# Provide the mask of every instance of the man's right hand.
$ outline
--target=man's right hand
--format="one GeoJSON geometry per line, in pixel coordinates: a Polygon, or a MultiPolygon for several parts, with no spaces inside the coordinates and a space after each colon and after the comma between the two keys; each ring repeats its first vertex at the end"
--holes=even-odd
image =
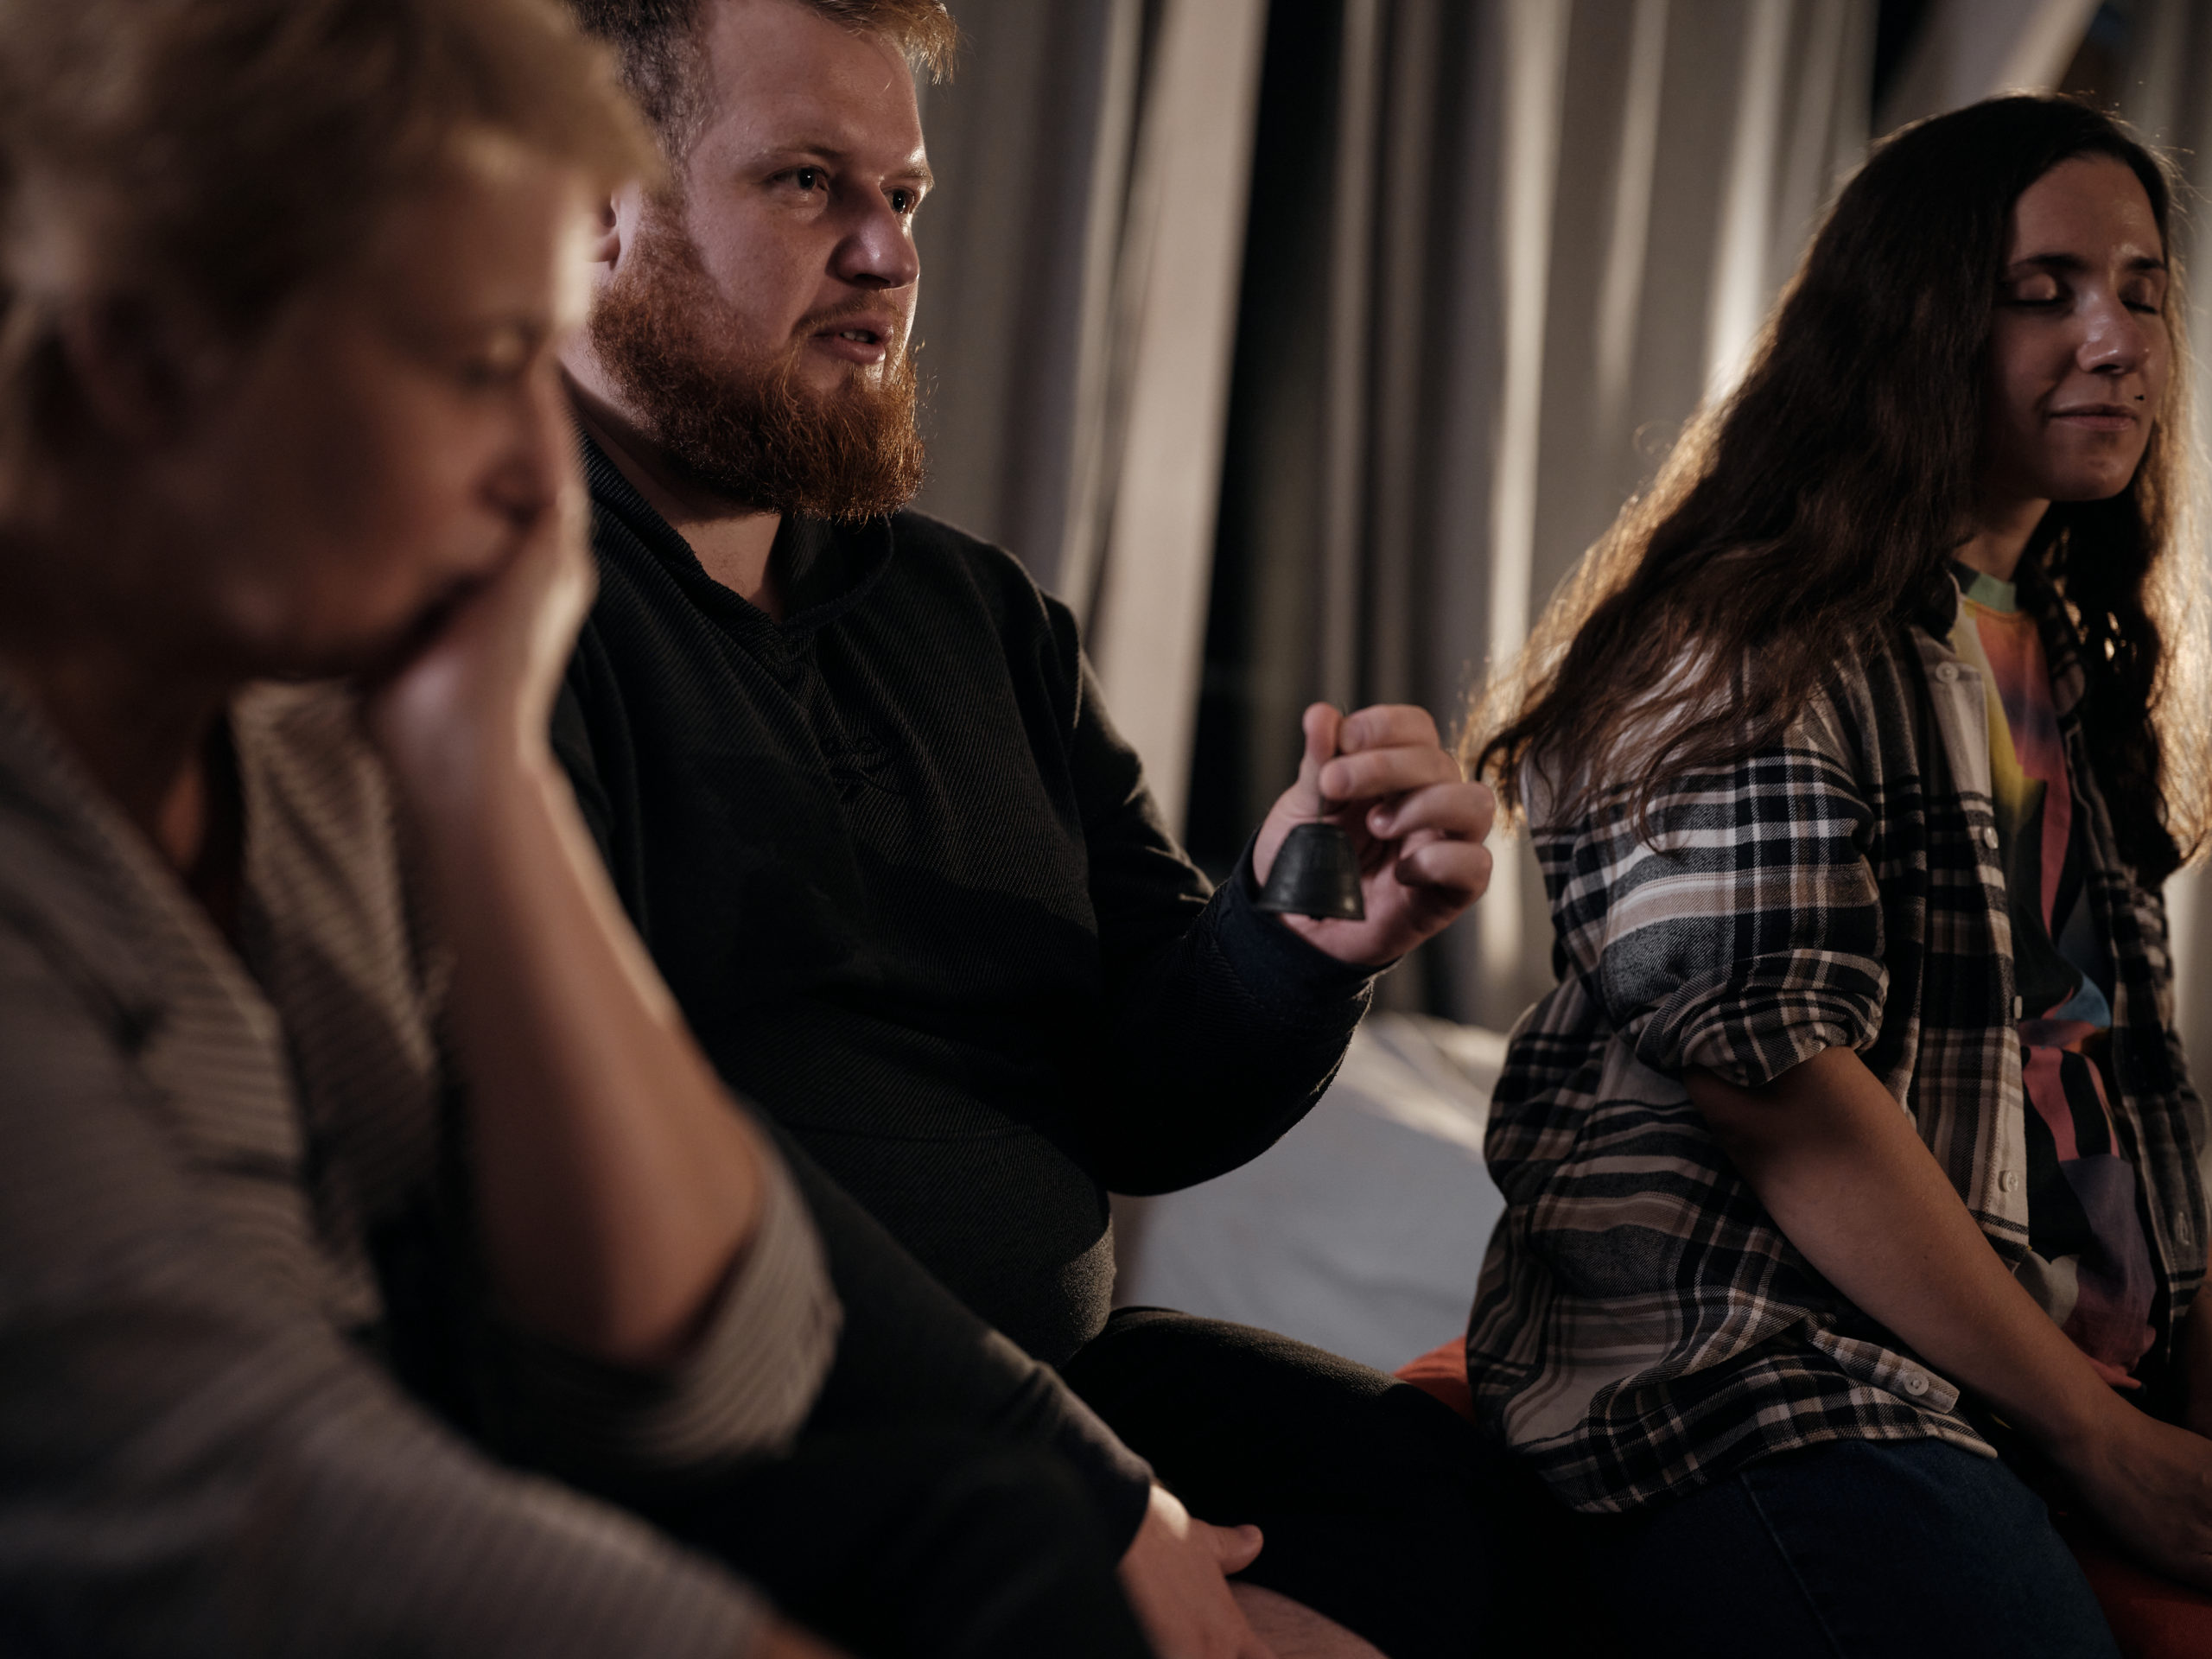
{"type": "Polygon", "coordinates": [[[2212,1440],[2158,1421],[2115,1395],[2094,1433],[2078,1448],[2054,1452],[2055,1460],[2072,1481],[2088,1512],[2143,1561],[2160,1573],[2203,1591],[2212,1592],[2212,1440]]]}
{"type": "Polygon", "coordinates": [[[1147,1637],[1160,1659],[1274,1659],[1274,1655],[1253,1630],[1228,1588],[1226,1576],[1249,1567],[1262,1551],[1262,1538],[1257,1527],[1218,1528],[1192,1517],[1181,1502],[1160,1485],[1153,1485],[1147,1512],[1119,1568],[1123,1588],[1147,1637]]]}

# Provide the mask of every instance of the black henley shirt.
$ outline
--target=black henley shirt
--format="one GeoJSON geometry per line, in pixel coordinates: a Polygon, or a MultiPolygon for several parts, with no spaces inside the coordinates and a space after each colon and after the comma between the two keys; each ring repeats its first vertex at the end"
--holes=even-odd
{"type": "Polygon", "coordinates": [[[1249,865],[1214,893],[1160,822],[1133,753],[1109,722],[1071,616],[1003,552],[913,512],[849,529],[786,518],[773,548],[787,610],[780,623],[706,575],[689,546],[594,445],[585,446],[601,589],[565,683],[554,739],[623,901],[713,1064],[792,1141],[868,1212],[967,1306],[1041,1360],[1058,1365],[1103,1327],[1113,1288],[1108,1189],[1154,1193],[1204,1180],[1251,1159],[1296,1122],[1323,1091],[1366,1004],[1370,976],[1315,950],[1253,908],[1249,865]]]}

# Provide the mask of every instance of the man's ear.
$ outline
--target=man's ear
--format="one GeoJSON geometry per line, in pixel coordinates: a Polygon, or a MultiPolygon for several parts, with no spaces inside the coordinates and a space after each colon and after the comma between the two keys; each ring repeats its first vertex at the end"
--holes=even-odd
{"type": "Polygon", "coordinates": [[[589,260],[597,269],[601,283],[614,275],[624,261],[636,251],[652,202],[646,187],[633,180],[596,205],[587,244],[589,260]]]}
{"type": "Polygon", "coordinates": [[[623,238],[616,200],[609,196],[598,204],[588,244],[588,257],[591,263],[613,269],[618,264],[623,251],[623,238]]]}
{"type": "Polygon", "coordinates": [[[187,328],[182,318],[144,298],[111,296],[72,304],[57,320],[59,341],[83,415],[96,427],[128,447],[155,446],[175,436],[213,382],[215,355],[204,331],[187,328]]]}

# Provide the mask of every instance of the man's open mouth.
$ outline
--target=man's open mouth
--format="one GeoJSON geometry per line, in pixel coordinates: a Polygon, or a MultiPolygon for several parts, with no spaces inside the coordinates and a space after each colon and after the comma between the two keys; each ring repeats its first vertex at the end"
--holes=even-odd
{"type": "Polygon", "coordinates": [[[874,367],[887,362],[892,355],[892,343],[896,338],[892,323],[884,318],[858,321],[833,321],[814,330],[810,337],[819,349],[860,366],[874,367]]]}

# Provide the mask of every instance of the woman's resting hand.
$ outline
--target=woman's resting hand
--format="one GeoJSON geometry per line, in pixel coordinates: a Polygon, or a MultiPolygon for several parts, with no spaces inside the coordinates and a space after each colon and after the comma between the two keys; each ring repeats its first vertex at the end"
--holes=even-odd
{"type": "Polygon", "coordinates": [[[1854,1306],[1890,1329],[1927,1364],[1982,1400],[2054,1462],[2095,1517],[2166,1573],[2212,1589],[2212,1441],[2152,1420],[2114,1392],[2005,1266],[1897,1102],[1849,1049],[1829,1048],[1754,1090],[1694,1069],[1683,1079],[1708,1127],[1787,1238],[1854,1306]]]}
{"type": "Polygon", "coordinates": [[[2053,1458],[2094,1517],[2151,1567],[2202,1590],[2212,1591],[2212,1440],[2156,1420],[2114,1395],[2104,1421],[2080,1443],[2050,1448],[2053,1458]]]}

